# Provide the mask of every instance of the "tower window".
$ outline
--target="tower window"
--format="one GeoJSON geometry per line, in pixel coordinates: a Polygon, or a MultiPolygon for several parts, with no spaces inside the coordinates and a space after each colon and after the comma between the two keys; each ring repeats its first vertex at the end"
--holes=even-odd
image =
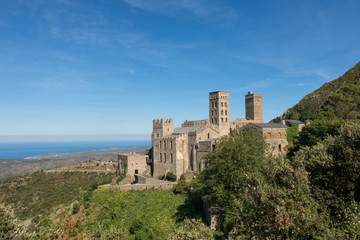
{"type": "Polygon", "coordinates": [[[213,115],[213,111],[211,111],[211,115],[213,115]]]}
{"type": "Polygon", "coordinates": [[[160,162],[162,162],[162,153],[160,153],[160,162]]]}
{"type": "Polygon", "coordinates": [[[164,153],[164,161],[166,164],[166,153],[164,153]]]}
{"type": "Polygon", "coordinates": [[[162,147],[162,142],[160,140],[159,145],[160,150],[162,147]]]}
{"type": "Polygon", "coordinates": [[[221,110],[221,115],[223,115],[223,110],[221,110]]]}
{"type": "Polygon", "coordinates": [[[225,122],[227,122],[227,118],[225,118],[225,122]]]}
{"type": "Polygon", "coordinates": [[[221,118],[221,122],[224,122],[224,120],[225,119],[221,118]]]}
{"type": "Polygon", "coordinates": [[[227,115],[227,110],[225,110],[225,115],[227,115]]]}
{"type": "Polygon", "coordinates": [[[170,157],[171,155],[171,163],[173,163],[173,154],[171,153],[170,157]]]}
{"type": "Polygon", "coordinates": [[[221,102],[221,107],[223,107],[223,102],[221,102]]]}
{"type": "Polygon", "coordinates": [[[268,133],[267,135],[267,139],[271,139],[271,133],[268,133]]]}
{"type": "Polygon", "coordinates": [[[215,118],[215,123],[217,123],[217,118],[215,118]]]}
{"type": "Polygon", "coordinates": [[[217,109],[218,105],[217,102],[215,102],[215,106],[217,109]]]}
{"type": "Polygon", "coordinates": [[[225,107],[227,107],[227,103],[225,101],[225,107]]]}
{"type": "Polygon", "coordinates": [[[215,110],[215,115],[217,115],[217,110],[215,110]]]}
{"type": "MultiPolygon", "coordinates": [[[[164,141],[164,149],[166,149],[166,141],[164,141]]],[[[164,155],[165,155],[165,154],[164,153],[164,155]]]]}
{"type": "Polygon", "coordinates": [[[212,117],[211,122],[214,123],[214,119],[212,117]]]}
{"type": "Polygon", "coordinates": [[[214,102],[212,102],[212,108],[214,108],[214,102]]]}
{"type": "Polygon", "coordinates": [[[170,149],[174,148],[173,147],[173,143],[174,142],[170,141],[170,149]]]}
{"type": "Polygon", "coordinates": [[[210,133],[208,133],[208,138],[210,138],[210,133]]]}

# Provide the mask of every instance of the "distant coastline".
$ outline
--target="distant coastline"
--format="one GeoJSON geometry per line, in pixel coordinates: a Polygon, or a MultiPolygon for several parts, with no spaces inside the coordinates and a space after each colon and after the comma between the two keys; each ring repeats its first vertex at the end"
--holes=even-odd
{"type": "Polygon", "coordinates": [[[66,153],[49,154],[45,155],[39,155],[31,157],[31,160],[27,159],[0,159],[0,178],[8,177],[25,173],[43,170],[47,170],[79,163],[83,162],[96,160],[105,161],[117,161],[117,155],[120,153],[136,152],[137,153],[144,153],[146,147],[129,147],[127,148],[116,148],[96,150],[86,151],[82,152],[66,153]]]}
{"type": "Polygon", "coordinates": [[[106,151],[110,149],[112,150],[136,147],[145,148],[151,145],[150,141],[142,140],[122,140],[120,141],[73,141],[51,142],[0,142],[0,159],[24,159],[31,160],[51,158],[56,159],[67,157],[67,158],[87,156],[95,154],[96,153],[92,151],[106,151]],[[83,153],[85,152],[90,152],[87,154],[83,153]]]}

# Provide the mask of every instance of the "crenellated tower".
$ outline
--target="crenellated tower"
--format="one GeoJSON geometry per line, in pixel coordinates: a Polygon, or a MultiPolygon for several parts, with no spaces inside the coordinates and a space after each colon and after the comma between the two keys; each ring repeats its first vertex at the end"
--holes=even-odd
{"type": "Polygon", "coordinates": [[[152,145],[153,143],[153,139],[156,137],[161,137],[172,134],[174,130],[173,119],[169,118],[171,119],[153,119],[153,124],[152,141],[152,145]]]}
{"type": "Polygon", "coordinates": [[[229,133],[230,125],[230,115],[229,96],[229,92],[221,91],[218,91],[214,92],[210,92],[209,95],[209,119],[210,123],[214,124],[218,126],[219,126],[220,135],[224,135],[229,133]]]}

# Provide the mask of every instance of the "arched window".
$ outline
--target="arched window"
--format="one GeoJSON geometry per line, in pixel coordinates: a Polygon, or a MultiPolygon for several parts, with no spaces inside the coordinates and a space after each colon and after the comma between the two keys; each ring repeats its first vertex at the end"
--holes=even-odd
{"type": "Polygon", "coordinates": [[[212,117],[211,122],[214,123],[214,119],[212,117]]]}
{"type": "Polygon", "coordinates": [[[174,148],[173,147],[173,143],[174,142],[170,141],[170,149],[174,148]]]}
{"type": "Polygon", "coordinates": [[[223,110],[221,110],[221,115],[223,115],[223,110]]]}
{"type": "Polygon", "coordinates": [[[171,163],[173,163],[173,154],[171,152],[171,163]]]}
{"type": "Polygon", "coordinates": [[[267,135],[267,139],[271,139],[271,133],[268,133],[267,135]]]}
{"type": "Polygon", "coordinates": [[[218,105],[217,102],[215,102],[215,106],[217,109],[218,105]]]}
{"type": "Polygon", "coordinates": [[[164,141],[164,149],[166,149],[166,141],[164,141]]]}
{"type": "Polygon", "coordinates": [[[221,122],[224,122],[224,120],[225,119],[221,118],[221,122]]]}
{"type": "Polygon", "coordinates": [[[164,153],[164,161],[166,164],[166,153],[164,153]]]}
{"type": "Polygon", "coordinates": [[[208,138],[210,138],[210,133],[208,133],[208,138]]]}
{"type": "Polygon", "coordinates": [[[279,131],[278,135],[278,139],[282,138],[281,137],[281,133],[279,131]]]}
{"type": "Polygon", "coordinates": [[[225,118],[225,122],[227,122],[227,118],[225,118]]]}
{"type": "Polygon", "coordinates": [[[227,115],[227,110],[225,110],[225,115],[227,115]]]}
{"type": "Polygon", "coordinates": [[[162,142],[160,140],[159,145],[160,150],[162,147],[162,142]]]}
{"type": "Polygon", "coordinates": [[[223,102],[221,102],[221,107],[223,107],[223,102]]]}
{"type": "Polygon", "coordinates": [[[281,144],[279,144],[278,149],[279,147],[279,151],[282,151],[281,144]]]}
{"type": "Polygon", "coordinates": [[[227,103],[225,101],[225,107],[227,107],[227,103]]]}
{"type": "Polygon", "coordinates": [[[162,153],[160,153],[160,162],[162,162],[162,153]]]}
{"type": "Polygon", "coordinates": [[[214,108],[214,102],[212,102],[212,108],[214,108]]]}
{"type": "Polygon", "coordinates": [[[211,111],[211,115],[213,115],[213,111],[211,111]]]}

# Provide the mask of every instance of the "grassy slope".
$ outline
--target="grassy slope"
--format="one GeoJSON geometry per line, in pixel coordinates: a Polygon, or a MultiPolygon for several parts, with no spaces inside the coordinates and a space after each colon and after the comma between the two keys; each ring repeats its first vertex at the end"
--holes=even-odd
{"type": "Polygon", "coordinates": [[[89,188],[90,184],[94,182],[99,182],[113,178],[115,174],[71,172],[52,173],[36,172],[35,173],[22,175],[3,179],[0,180],[0,201],[13,206],[16,214],[20,219],[26,219],[41,214],[46,214],[52,210],[55,207],[61,204],[68,204],[75,200],[79,193],[80,186],[84,189],[89,188]]]}
{"type": "MultiPolygon", "coordinates": [[[[307,95],[297,104],[288,110],[279,117],[272,121],[279,121],[283,119],[298,119],[304,121],[308,119],[312,119],[316,118],[316,116],[328,103],[329,96],[334,93],[338,93],[346,95],[348,94],[344,93],[344,88],[352,84],[356,85],[360,85],[360,62],[336,80],[326,83],[318,89],[311,93],[307,95]]],[[[337,116],[340,118],[343,116],[337,116]]]]}
{"type": "Polygon", "coordinates": [[[144,236],[155,239],[164,239],[177,228],[180,223],[176,223],[176,216],[177,210],[185,201],[185,195],[177,195],[170,191],[159,190],[141,191],[121,192],[117,190],[107,189],[100,189],[94,193],[91,205],[93,206],[88,210],[94,213],[93,218],[89,225],[93,227],[98,224],[119,225],[123,227],[123,229],[131,235],[132,230],[134,235],[141,233],[144,236]]]}

